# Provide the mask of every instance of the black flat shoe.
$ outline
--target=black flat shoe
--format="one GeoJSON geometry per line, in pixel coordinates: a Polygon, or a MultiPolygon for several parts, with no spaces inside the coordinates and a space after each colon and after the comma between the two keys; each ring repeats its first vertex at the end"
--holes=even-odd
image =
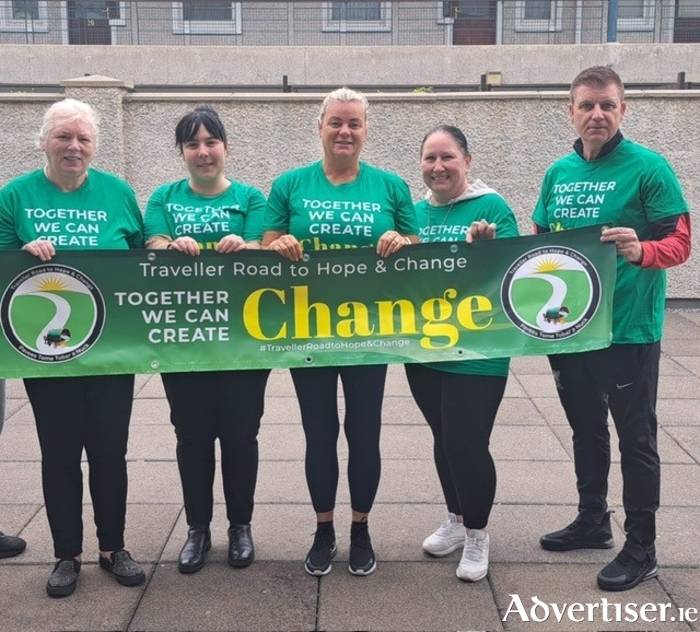
{"type": "Polygon", "coordinates": [[[22,553],[26,547],[26,541],[18,537],[6,535],[0,531],[0,559],[5,558],[13,557],[22,553]]]}
{"type": "Polygon", "coordinates": [[[211,537],[209,527],[190,527],[188,531],[188,536],[186,542],[180,552],[178,562],[178,571],[185,574],[194,573],[202,569],[206,560],[206,554],[211,548],[211,537]]]}
{"type": "Polygon", "coordinates": [[[75,591],[81,566],[80,562],[71,558],[69,559],[62,559],[55,563],[54,569],[46,585],[46,590],[48,595],[54,597],[62,597],[69,596],[75,591]]]}
{"type": "Polygon", "coordinates": [[[228,563],[233,567],[248,567],[254,560],[254,548],[250,525],[234,525],[228,530],[229,542],[228,563]]]}
{"type": "Polygon", "coordinates": [[[114,575],[118,583],[125,586],[135,586],[141,584],[145,579],[145,573],[141,566],[133,560],[128,551],[122,549],[111,553],[110,558],[106,558],[100,554],[99,559],[99,564],[102,569],[114,575]]]}

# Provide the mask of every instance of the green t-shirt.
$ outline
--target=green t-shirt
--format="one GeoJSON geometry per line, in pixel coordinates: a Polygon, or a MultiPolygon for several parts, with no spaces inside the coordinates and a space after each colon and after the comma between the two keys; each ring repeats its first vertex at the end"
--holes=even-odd
{"type": "MultiPolygon", "coordinates": [[[[539,199],[532,217],[536,225],[549,228],[552,232],[600,224],[610,227],[633,227],[641,241],[653,238],[651,223],[688,212],[688,207],[677,178],[668,162],[661,155],[624,138],[612,151],[599,159],[586,161],[576,151],[554,163],[545,174],[539,199]]],[[[623,256],[617,256],[617,278],[613,303],[613,343],[622,344],[656,342],[662,338],[666,287],[666,270],[643,269],[629,263],[623,256]]]]}
{"type": "Polygon", "coordinates": [[[408,186],[398,175],[375,168],[361,161],[358,177],[352,182],[335,185],[327,180],[320,161],[285,173],[274,181],[269,195],[263,231],[283,231],[296,237],[305,250],[320,250],[375,246],[380,237],[388,230],[395,230],[405,235],[417,234],[416,218],[408,186]]]}
{"type": "Polygon", "coordinates": [[[188,178],[158,187],[149,200],[144,218],[146,239],[159,235],[167,236],[175,239],[182,236],[189,236],[196,240],[203,250],[215,249],[219,241],[225,236],[231,234],[239,235],[246,241],[260,241],[262,236],[262,225],[266,202],[264,195],[256,188],[231,180],[231,186],[217,196],[205,196],[192,191],[188,183],[188,178]]]}
{"type": "MultiPolygon", "coordinates": [[[[496,223],[496,238],[516,237],[519,233],[516,219],[512,210],[501,196],[493,191],[480,196],[457,201],[449,205],[432,206],[426,199],[416,203],[415,207],[420,228],[419,235],[421,242],[454,241],[464,241],[469,227],[474,221],[486,220],[490,223],[496,223]]],[[[473,360],[426,363],[427,367],[444,372],[461,374],[507,376],[511,358],[495,358],[484,360],[473,360]]]]}
{"type": "Polygon", "coordinates": [[[85,182],[75,191],[63,192],[45,176],[43,169],[27,173],[9,182],[0,192],[0,249],[18,249],[37,238],[51,241],[57,250],[142,248],[144,244],[142,216],[133,191],[127,183],[112,174],[90,168],[85,182]]]}

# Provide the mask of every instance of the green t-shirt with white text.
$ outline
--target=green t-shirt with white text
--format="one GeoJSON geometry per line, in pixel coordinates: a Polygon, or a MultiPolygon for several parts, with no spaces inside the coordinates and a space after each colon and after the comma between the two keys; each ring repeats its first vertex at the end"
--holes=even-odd
{"type": "Polygon", "coordinates": [[[142,216],[134,192],[126,182],[109,173],[90,168],[85,181],[78,189],[68,192],[62,191],[47,178],[43,169],[36,170],[13,179],[0,190],[0,249],[18,249],[37,239],[44,239],[52,242],[57,250],[106,249],[142,248],[144,244],[142,216]]]}
{"type": "MultiPolygon", "coordinates": [[[[651,223],[689,212],[688,206],[675,173],[665,158],[649,149],[623,138],[612,151],[600,158],[587,161],[574,152],[556,161],[545,174],[538,202],[532,217],[534,223],[553,232],[600,224],[610,227],[626,227],[634,229],[641,241],[653,239],[651,223]]],[[[623,256],[617,256],[617,278],[613,303],[613,344],[654,343],[662,338],[666,288],[666,270],[645,269],[632,265],[623,256]]]]}
{"type": "Polygon", "coordinates": [[[196,240],[204,251],[213,249],[224,236],[231,234],[239,235],[246,241],[260,241],[262,236],[262,225],[266,202],[264,195],[255,187],[232,181],[230,187],[217,196],[205,196],[192,191],[187,178],[175,182],[163,185],[154,192],[148,202],[144,219],[146,239],[159,235],[175,238],[189,236],[196,240]]]}
{"type": "Polygon", "coordinates": [[[326,178],[322,168],[322,162],[318,162],[286,172],[274,180],[268,199],[263,231],[283,231],[297,238],[305,250],[324,250],[375,246],[382,234],[389,230],[394,230],[407,235],[417,234],[418,227],[408,185],[398,176],[361,162],[358,176],[354,181],[335,185],[326,178]]]}
{"type": "MultiPolygon", "coordinates": [[[[475,221],[486,220],[497,225],[496,238],[517,237],[519,233],[516,219],[512,210],[501,196],[494,192],[471,198],[463,199],[444,206],[433,206],[426,199],[415,204],[419,227],[419,235],[421,242],[464,241],[470,225],[475,221]]],[[[450,373],[481,375],[507,376],[511,358],[492,358],[494,359],[436,362],[424,364],[429,368],[450,373]]]]}

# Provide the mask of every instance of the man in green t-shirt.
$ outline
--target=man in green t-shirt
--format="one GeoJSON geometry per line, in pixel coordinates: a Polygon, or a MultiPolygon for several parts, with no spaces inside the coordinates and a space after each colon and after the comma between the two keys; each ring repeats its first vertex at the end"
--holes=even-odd
{"type": "Polygon", "coordinates": [[[572,153],[556,161],[545,174],[538,203],[532,217],[537,232],[557,231],[599,224],[603,226],[601,241],[617,245],[617,278],[614,295],[612,345],[606,349],[582,353],[553,355],[549,359],[562,405],[573,432],[574,459],[579,497],[578,517],[564,529],[541,536],[541,547],[554,551],[612,548],[613,538],[606,498],[610,456],[610,437],[606,420],[610,411],[618,433],[621,455],[626,541],[620,554],[598,574],[597,583],[602,590],[624,591],[658,575],[655,547],[655,513],[659,506],[660,462],[657,447],[656,401],[666,285],[666,268],[683,263],[690,254],[689,210],[676,175],[664,157],[624,138],[619,130],[627,108],[622,80],[613,69],[601,66],[585,69],[571,82],[569,114],[579,136],[572,153]]]}

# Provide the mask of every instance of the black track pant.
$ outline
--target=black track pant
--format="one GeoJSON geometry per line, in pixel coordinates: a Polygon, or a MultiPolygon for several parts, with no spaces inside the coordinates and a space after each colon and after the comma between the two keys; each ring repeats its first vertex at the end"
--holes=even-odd
{"type": "Polygon", "coordinates": [[[579,510],[597,519],[607,510],[607,482],[610,465],[610,439],[607,422],[609,409],[618,434],[623,484],[623,502],[626,514],[625,527],[627,534],[626,550],[639,559],[654,549],[655,531],[655,513],[659,506],[660,486],[660,461],[657,449],[657,427],[656,406],[660,351],[660,342],[648,344],[613,345],[606,349],[574,354],[553,355],[549,357],[560,399],[573,432],[573,447],[579,499],[579,510]]]}
{"type": "Polygon", "coordinates": [[[70,558],[81,554],[83,538],[82,506],[83,498],[83,475],[81,467],[82,452],[85,448],[89,469],[89,484],[100,551],[123,549],[127,493],[127,475],[126,456],[129,425],[132,407],[134,375],[112,375],[68,378],[41,378],[25,379],[24,383],[35,417],[42,457],[42,481],[47,514],[54,543],[54,550],[56,558],[70,558]]]}
{"type": "Polygon", "coordinates": [[[264,394],[270,370],[241,370],[232,371],[163,374],[162,379],[171,411],[171,420],[177,436],[176,452],[182,487],[187,523],[192,526],[205,526],[210,524],[213,514],[213,487],[216,463],[215,442],[218,437],[220,443],[222,480],[229,524],[251,524],[258,468],[258,444],[257,437],[264,408],[264,394]]]}

